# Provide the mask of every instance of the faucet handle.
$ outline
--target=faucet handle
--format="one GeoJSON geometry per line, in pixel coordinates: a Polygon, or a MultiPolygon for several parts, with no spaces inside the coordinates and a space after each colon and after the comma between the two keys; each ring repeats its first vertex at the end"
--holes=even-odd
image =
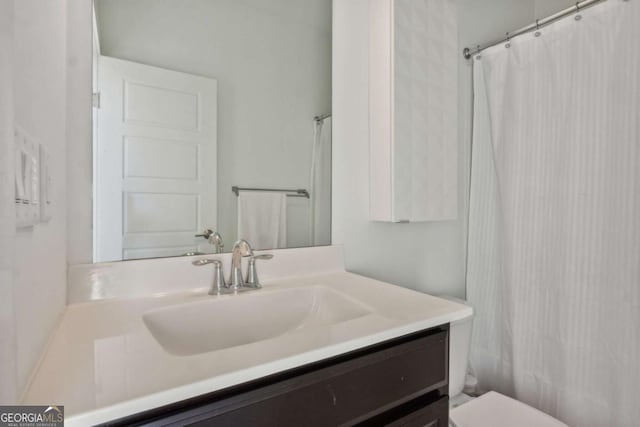
{"type": "Polygon", "coordinates": [[[202,266],[210,264],[214,264],[214,274],[213,281],[211,287],[209,291],[209,295],[218,295],[224,293],[226,288],[229,288],[225,282],[224,275],[222,269],[222,262],[218,260],[214,259],[199,259],[192,262],[193,266],[202,266]]]}
{"type": "Polygon", "coordinates": [[[202,237],[205,239],[209,239],[214,232],[210,229],[205,229],[202,233],[198,234],[195,234],[194,237],[202,237]]]}
{"type": "Polygon", "coordinates": [[[259,281],[255,264],[256,260],[270,260],[275,256],[272,254],[262,254],[260,255],[256,255],[249,257],[249,262],[248,266],[247,277],[245,286],[253,288],[260,288],[262,287],[259,281]]]}

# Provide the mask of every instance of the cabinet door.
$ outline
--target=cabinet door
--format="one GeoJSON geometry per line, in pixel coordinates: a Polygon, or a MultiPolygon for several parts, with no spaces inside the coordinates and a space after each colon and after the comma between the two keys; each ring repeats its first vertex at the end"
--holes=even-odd
{"type": "Polygon", "coordinates": [[[372,220],[398,222],[429,221],[455,219],[457,215],[458,118],[457,71],[461,60],[457,44],[457,24],[454,0],[370,0],[369,74],[370,146],[370,212],[372,220]]]}

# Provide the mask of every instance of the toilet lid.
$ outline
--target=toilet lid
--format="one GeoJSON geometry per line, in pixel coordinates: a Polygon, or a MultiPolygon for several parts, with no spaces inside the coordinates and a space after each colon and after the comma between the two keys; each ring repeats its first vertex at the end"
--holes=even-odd
{"type": "Polygon", "coordinates": [[[523,403],[496,392],[489,392],[481,396],[457,407],[450,411],[450,417],[457,427],[568,427],[567,425],[552,417],[538,410],[523,403]]]}

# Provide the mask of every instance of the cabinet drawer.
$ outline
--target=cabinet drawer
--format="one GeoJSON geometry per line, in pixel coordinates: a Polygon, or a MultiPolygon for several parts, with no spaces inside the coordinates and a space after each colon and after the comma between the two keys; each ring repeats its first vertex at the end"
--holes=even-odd
{"type": "Polygon", "coordinates": [[[427,405],[419,400],[415,403],[414,408],[417,408],[403,414],[388,422],[381,420],[370,425],[383,425],[389,427],[447,427],[449,424],[449,398],[445,396],[427,405]]]}
{"type": "Polygon", "coordinates": [[[364,354],[327,361],[320,367],[300,374],[275,376],[270,384],[256,387],[240,393],[218,399],[213,398],[197,406],[185,407],[178,411],[165,412],[162,416],[127,424],[134,425],[244,426],[327,426],[350,425],[364,422],[421,396],[429,395],[430,401],[422,403],[423,407],[445,395],[448,376],[448,329],[444,328],[430,331],[416,338],[393,345],[387,344],[380,349],[373,348],[364,354]]]}

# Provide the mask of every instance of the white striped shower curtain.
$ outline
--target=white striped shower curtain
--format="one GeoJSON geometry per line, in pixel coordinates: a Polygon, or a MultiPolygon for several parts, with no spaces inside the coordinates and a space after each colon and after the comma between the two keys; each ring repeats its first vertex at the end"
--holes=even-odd
{"type": "Polygon", "coordinates": [[[483,52],[474,61],[475,107],[470,212],[467,298],[476,310],[471,361],[482,389],[501,391],[542,410],[575,427],[640,427],[640,0],[610,0],[579,13],[542,29],[538,36],[532,33],[511,40],[509,49],[501,44],[483,52]]]}

